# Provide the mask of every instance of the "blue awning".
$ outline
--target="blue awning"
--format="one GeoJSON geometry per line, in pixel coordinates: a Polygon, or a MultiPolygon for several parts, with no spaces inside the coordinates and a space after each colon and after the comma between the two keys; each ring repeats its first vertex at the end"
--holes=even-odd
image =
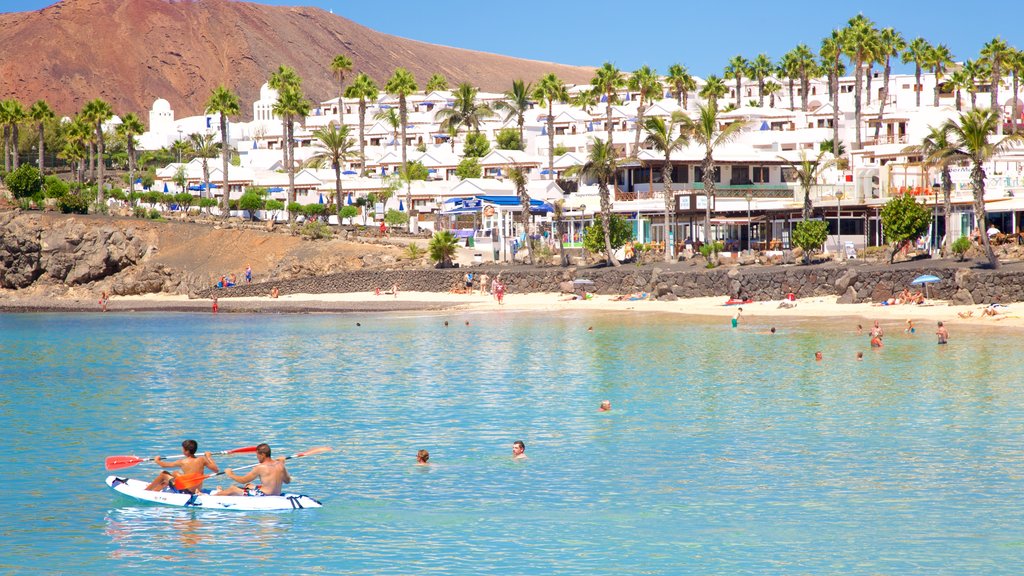
{"type": "MultiPolygon", "coordinates": [[[[482,195],[469,198],[454,198],[446,200],[443,205],[442,214],[451,214],[474,213],[480,211],[485,203],[500,208],[517,208],[522,205],[517,195],[502,196],[482,195]]],[[[554,210],[550,203],[539,200],[530,199],[530,212],[536,214],[546,214],[554,210]]]]}
{"type": "Polygon", "coordinates": [[[269,193],[277,193],[284,192],[286,188],[280,187],[272,187],[267,189],[268,194],[269,193]]]}
{"type": "Polygon", "coordinates": [[[359,173],[356,171],[351,170],[347,170],[342,172],[343,175],[356,175],[359,173]]]}

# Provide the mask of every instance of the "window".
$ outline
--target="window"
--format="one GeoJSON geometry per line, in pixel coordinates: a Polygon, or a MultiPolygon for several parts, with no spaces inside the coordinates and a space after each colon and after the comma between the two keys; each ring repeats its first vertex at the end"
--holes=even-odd
{"type": "MultiPolygon", "coordinates": [[[[702,182],[704,174],[703,168],[699,167],[695,167],[694,172],[694,182],[702,182]]],[[[713,181],[717,183],[721,181],[721,167],[716,166],[714,170],[713,181]]]]}
{"type": "Polygon", "coordinates": [[[769,167],[752,167],[752,173],[751,178],[754,183],[769,183],[769,167]]]}
{"type": "Polygon", "coordinates": [[[793,167],[783,167],[781,171],[782,182],[793,182],[797,180],[796,171],[793,167]]]}
{"type": "Polygon", "coordinates": [[[735,185],[745,185],[751,183],[750,176],[750,170],[748,166],[732,166],[731,173],[730,184],[735,185]]]}
{"type": "Polygon", "coordinates": [[[674,166],[672,172],[672,181],[678,183],[689,183],[689,167],[684,165],[682,166],[674,166]]]}

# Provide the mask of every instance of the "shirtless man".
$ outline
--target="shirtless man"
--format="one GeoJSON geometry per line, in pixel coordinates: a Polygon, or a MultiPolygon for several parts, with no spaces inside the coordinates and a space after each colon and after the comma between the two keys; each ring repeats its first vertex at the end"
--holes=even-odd
{"type": "Polygon", "coordinates": [[[285,458],[271,459],[271,447],[267,443],[262,443],[257,446],[256,452],[259,463],[246,476],[239,476],[233,473],[231,469],[226,469],[224,474],[232,480],[245,486],[241,487],[233,486],[216,492],[216,496],[250,496],[281,495],[282,484],[291,483],[291,478],[285,466],[285,458]],[[248,483],[259,477],[262,485],[255,486],[248,483]]]}
{"type": "Polygon", "coordinates": [[[198,493],[202,488],[202,481],[197,486],[179,490],[172,485],[172,481],[176,478],[183,475],[203,475],[205,468],[215,472],[219,472],[219,468],[212,458],[210,453],[206,452],[200,457],[195,456],[198,446],[195,440],[189,439],[182,442],[182,448],[183,458],[170,462],[163,462],[160,456],[154,457],[154,463],[163,468],[180,468],[180,471],[171,472],[163,471],[147,486],[146,490],[155,491],[161,491],[168,489],[181,492],[198,493]]]}
{"type": "Polygon", "coordinates": [[[941,345],[948,343],[949,334],[942,321],[937,321],[937,329],[936,333],[938,341],[937,343],[941,345]]]}

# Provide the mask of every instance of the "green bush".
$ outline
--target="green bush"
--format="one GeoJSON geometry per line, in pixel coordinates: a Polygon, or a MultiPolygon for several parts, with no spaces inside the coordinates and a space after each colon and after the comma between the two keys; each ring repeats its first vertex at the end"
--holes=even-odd
{"type": "Polygon", "coordinates": [[[496,133],[497,148],[501,150],[521,150],[524,148],[518,130],[514,128],[503,128],[496,133]]]}
{"type": "Polygon", "coordinates": [[[965,236],[961,236],[954,241],[951,245],[952,252],[957,255],[959,260],[963,262],[964,254],[971,248],[971,241],[965,236]]]}
{"type": "Polygon", "coordinates": [[[482,157],[487,155],[490,151],[490,144],[485,134],[480,132],[470,132],[466,137],[464,147],[464,157],[482,157]]]}
{"type": "Polygon", "coordinates": [[[140,206],[136,206],[133,210],[133,216],[137,218],[143,218],[143,219],[147,217],[147,208],[140,206]]]}
{"type": "Polygon", "coordinates": [[[406,248],[406,253],[409,258],[414,260],[419,258],[423,255],[424,251],[416,242],[408,244],[406,248]]]}
{"type": "Polygon", "coordinates": [[[89,199],[77,191],[68,191],[57,199],[57,207],[63,213],[68,214],[72,213],[79,214],[86,214],[89,210],[89,199]]]}
{"type": "Polygon", "coordinates": [[[430,257],[433,261],[437,262],[440,267],[451,267],[452,263],[452,259],[456,253],[458,240],[450,231],[444,230],[435,233],[428,244],[428,249],[430,257]]]}
{"type": "Polygon", "coordinates": [[[151,208],[148,213],[148,218],[154,220],[158,220],[162,218],[161,213],[155,208],[151,208]]]}
{"type": "Polygon", "coordinates": [[[29,164],[22,164],[18,169],[11,172],[4,177],[4,182],[15,198],[31,198],[41,195],[44,180],[39,170],[29,164]]]}
{"type": "Polygon", "coordinates": [[[109,214],[109,207],[106,202],[93,201],[89,208],[89,212],[96,214],[102,214],[104,215],[109,214]]]}
{"type": "Polygon", "coordinates": [[[926,207],[917,202],[916,198],[910,195],[898,195],[889,200],[882,208],[881,213],[882,228],[886,241],[893,244],[893,250],[890,256],[890,262],[892,262],[900,246],[907,242],[914,242],[926,232],[931,222],[931,213],[926,207]]]}
{"type": "Polygon", "coordinates": [[[239,206],[244,210],[248,211],[251,215],[255,215],[256,211],[263,209],[265,202],[264,195],[262,194],[260,189],[249,189],[243,194],[239,200],[239,206]]]}
{"type": "Polygon", "coordinates": [[[828,223],[824,221],[814,220],[804,220],[797,223],[793,230],[792,240],[792,244],[804,250],[804,262],[809,264],[811,251],[820,248],[827,238],[828,232],[828,223]]]}
{"type": "Polygon", "coordinates": [[[716,241],[715,242],[707,243],[700,245],[699,251],[706,259],[711,260],[712,256],[715,255],[724,250],[724,243],[716,241]]]}
{"type": "MultiPolygon", "coordinates": [[[[620,248],[633,238],[633,233],[632,226],[629,222],[622,218],[613,214],[609,218],[610,228],[610,238],[613,251],[620,248]]],[[[584,249],[593,254],[599,254],[605,252],[604,235],[604,229],[599,217],[595,219],[594,224],[586,228],[583,239],[583,245],[584,249]]]]}
{"type": "Polygon", "coordinates": [[[482,169],[477,158],[471,157],[462,159],[456,169],[455,174],[458,178],[463,180],[469,178],[480,178],[482,174],[482,169]]]}
{"type": "Polygon", "coordinates": [[[302,213],[308,217],[306,218],[314,218],[319,216],[324,213],[326,208],[324,204],[314,203],[312,204],[307,204],[302,207],[302,213]]]}
{"type": "Polygon", "coordinates": [[[347,205],[339,208],[338,213],[339,218],[344,219],[348,219],[356,217],[360,213],[357,207],[353,205],[347,205]]]}
{"type": "Polygon", "coordinates": [[[406,224],[409,220],[409,216],[406,212],[402,212],[394,209],[389,209],[385,215],[384,221],[389,226],[398,226],[406,224]]]}
{"type": "Polygon", "coordinates": [[[288,211],[293,215],[297,215],[302,213],[302,204],[295,202],[288,202],[287,207],[288,211]]]}
{"type": "Polygon", "coordinates": [[[24,211],[35,209],[35,204],[31,198],[19,198],[17,201],[19,208],[24,211]]]}
{"type": "Polygon", "coordinates": [[[60,198],[70,191],[70,185],[62,179],[56,176],[51,175],[44,178],[43,191],[45,197],[50,198],[60,198]]]}
{"type": "Polygon", "coordinates": [[[326,238],[330,238],[332,235],[332,231],[328,225],[319,221],[309,221],[304,224],[300,230],[300,234],[305,237],[313,240],[326,238]]]}

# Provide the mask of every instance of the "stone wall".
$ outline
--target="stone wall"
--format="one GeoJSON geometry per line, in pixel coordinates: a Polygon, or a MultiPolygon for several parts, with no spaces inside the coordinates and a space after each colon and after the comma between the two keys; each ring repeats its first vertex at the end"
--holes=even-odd
{"type": "MultiPolygon", "coordinates": [[[[463,287],[465,272],[472,271],[477,279],[484,272],[493,278],[500,272],[511,293],[548,292],[569,292],[582,287],[597,294],[622,294],[647,291],[662,300],[716,296],[750,299],[757,301],[778,300],[791,292],[800,298],[816,296],[838,295],[842,303],[881,302],[899,292],[920,274],[932,274],[942,279],[939,283],[928,285],[928,296],[961,304],[1024,301],[1024,272],[1017,270],[992,271],[937,266],[910,269],[878,268],[839,265],[831,267],[812,267],[730,268],[675,270],[626,266],[602,269],[556,268],[518,269],[480,267],[453,269],[364,270],[271,283],[246,285],[215,291],[219,297],[267,295],[273,285],[283,293],[335,293],[385,291],[397,284],[400,291],[446,292],[463,287]],[[573,284],[572,280],[589,280],[593,283],[573,284]]],[[[215,290],[205,290],[198,295],[207,298],[215,290]]]]}

